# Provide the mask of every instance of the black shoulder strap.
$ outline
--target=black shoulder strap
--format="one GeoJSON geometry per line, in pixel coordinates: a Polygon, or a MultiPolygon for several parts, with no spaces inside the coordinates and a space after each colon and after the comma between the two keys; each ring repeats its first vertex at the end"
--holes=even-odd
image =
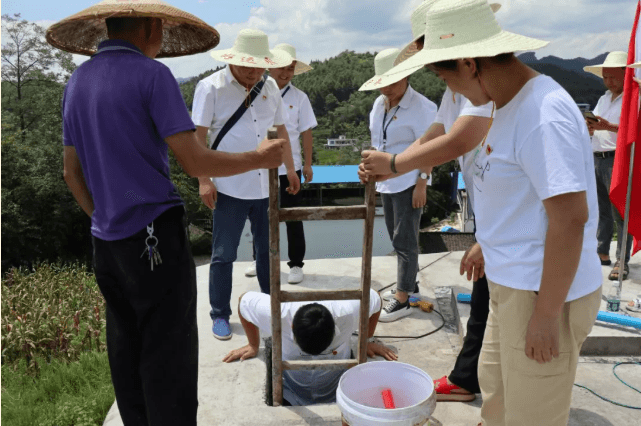
{"type": "Polygon", "coordinates": [[[218,134],[214,142],[211,147],[212,150],[216,150],[223,138],[228,132],[238,121],[242,116],[248,108],[246,105],[251,105],[257,96],[261,91],[266,81],[267,76],[263,76],[263,77],[254,87],[243,101],[239,107],[235,112],[229,119],[222,128],[218,134]]]}

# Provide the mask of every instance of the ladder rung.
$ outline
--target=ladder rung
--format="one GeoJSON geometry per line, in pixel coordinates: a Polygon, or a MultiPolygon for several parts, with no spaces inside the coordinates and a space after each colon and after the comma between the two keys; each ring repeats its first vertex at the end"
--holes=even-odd
{"type": "Polygon", "coordinates": [[[283,369],[286,370],[338,370],[347,369],[358,365],[358,360],[352,359],[348,359],[346,360],[329,360],[307,361],[282,361],[283,369]]]}
{"type": "Polygon", "coordinates": [[[304,207],[280,209],[279,222],[292,221],[334,220],[345,220],[366,219],[367,207],[363,205],[355,206],[333,207],[304,207]]]}
{"type": "Polygon", "coordinates": [[[362,294],[361,290],[316,290],[314,291],[281,291],[279,296],[280,302],[302,302],[311,301],[334,300],[362,300],[362,294]]]}

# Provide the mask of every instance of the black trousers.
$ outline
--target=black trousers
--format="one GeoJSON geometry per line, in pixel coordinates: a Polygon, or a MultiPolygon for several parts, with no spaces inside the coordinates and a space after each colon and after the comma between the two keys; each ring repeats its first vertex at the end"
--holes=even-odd
{"type": "Polygon", "coordinates": [[[158,249],[163,262],[151,269],[147,255],[141,256],[146,246],[145,241],[148,235],[145,229],[126,239],[109,242],[93,237],[95,273],[98,285],[106,301],[107,345],[112,380],[121,417],[125,426],[152,425],[197,425],[198,334],[196,318],[196,304],[197,296],[195,267],[189,246],[184,218],[184,207],[172,207],[154,220],[154,234],[158,239],[158,249]]]}
{"type": "Polygon", "coordinates": [[[478,377],[478,363],[488,317],[489,313],[489,290],[486,276],[473,283],[473,289],[471,299],[471,312],[467,324],[467,331],[462,348],[458,356],[454,367],[448,378],[454,384],[464,389],[473,393],[480,393],[478,377]]]}
{"type": "MultiPolygon", "coordinates": [[[[288,254],[289,260],[288,265],[290,268],[295,267],[303,267],[306,248],[303,221],[287,221],[286,225],[288,245],[288,254]]],[[[279,176],[280,184],[280,208],[298,207],[301,203],[302,195],[300,191],[295,195],[289,194],[285,189],[290,185],[286,174],[279,176]]],[[[301,179],[301,170],[297,171],[298,178],[301,179]]],[[[256,260],[255,247],[253,250],[253,259],[256,260]]]]}

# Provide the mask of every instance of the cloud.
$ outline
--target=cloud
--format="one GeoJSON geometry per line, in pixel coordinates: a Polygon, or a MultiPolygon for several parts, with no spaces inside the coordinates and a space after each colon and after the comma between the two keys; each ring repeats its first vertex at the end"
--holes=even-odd
{"type": "MultiPolygon", "coordinates": [[[[239,23],[212,23],[221,35],[221,44],[215,49],[226,49],[231,47],[239,31],[245,28],[255,28],[267,32],[271,46],[281,43],[294,44],[301,61],[323,60],[336,55],[345,50],[360,52],[376,52],[389,47],[400,47],[411,39],[411,31],[409,21],[412,10],[420,4],[422,0],[371,0],[363,1],[341,0],[261,0],[258,7],[252,7],[247,21],[239,23]]],[[[636,3],[629,0],[490,0],[501,3],[502,7],[495,17],[505,30],[550,41],[549,45],[537,52],[537,57],[553,55],[565,58],[585,57],[591,58],[608,51],[617,50],[626,50],[632,26],[636,3]]],[[[168,65],[176,77],[192,77],[222,64],[213,60],[208,52],[183,58],[160,59],[168,65]]],[[[74,59],[86,61],[86,57],[74,55],[74,59]]],[[[44,25],[50,25],[52,21],[38,21],[44,25]]]]}

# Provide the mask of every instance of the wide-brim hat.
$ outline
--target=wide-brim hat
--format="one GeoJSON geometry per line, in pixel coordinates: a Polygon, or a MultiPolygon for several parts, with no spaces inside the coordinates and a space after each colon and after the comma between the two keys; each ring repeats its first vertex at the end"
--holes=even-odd
{"type": "Polygon", "coordinates": [[[273,50],[281,50],[287,52],[293,59],[296,63],[294,75],[299,75],[309,71],[313,69],[310,65],[297,59],[295,47],[289,44],[283,43],[274,47],[273,50]]]}
{"type": "Polygon", "coordinates": [[[603,63],[597,65],[587,66],[583,68],[584,71],[589,72],[597,76],[602,78],[602,68],[623,68],[627,66],[627,59],[628,53],[621,51],[615,51],[609,53],[603,63]]]}
{"type": "Polygon", "coordinates": [[[424,65],[437,62],[465,58],[490,57],[506,53],[535,50],[546,46],[548,42],[520,35],[502,30],[495,18],[492,8],[486,0],[449,0],[436,3],[426,15],[424,48],[395,67],[394,72],[402,73],[419,65],[424,65]]]}
{"type": "Polygon", "coordinates": [[[401,80],[421,68],[421,66],[418,66],[413,69],[408,69],[403,72],[395,73],[391,75],[386,74],[394,67],[394,62],[401,50],[396,48],[392,48],[390,49],[386,49],[377,54],[375,58],[375,76],[370,79],[359,88],[359,91],[363,91],[380,89],[395,83],[401,80]]]}
{"type": "Polygon", "coordinates": [[[215,50],[209,53],[215,59],[222,62],[233,65],[257,68],[279,68],[287,66],[291,64],[293,59],[289,54],[283,50],[269,50],[268,35],[262,31],[255,29],[244,29],[239,32],[232,48],[224,50],[215,50]]]}
{"type": "Polygon", "coordinates": [[[49,44],[67,52],[84,55],[93,55],[96,51],[99,43],[108,38],[105,18],[120,17],[146,17],[159,18],[163,20],[163,39],[161,48],[156,58],[184,56],[207,51],[217,46],[220,40],[220,35],[215,29],[197,17],[172,6],[161,0],[104,0],[56,23],[49,27],[46,33],[46,38],[49,44]]]}
{"type": "MultiPolygon", "coordinates": [[[[426,15],[430,9],[438,0],[424,0],[413,12],[410,20],[413,40],[402,48],[395,62],[395,66],[417,53],[419,50],[416,45],[416,43],[424,34],[426,22],[426,15]]],[[[495,14],[501,7],[501,4],[493,3],[490,6],[495,14]]]]}
{"type": "Polygon", "coordinates": [[[641,68],[641,61],[628,65],[628,67],[633,68],[641,68]]]}

